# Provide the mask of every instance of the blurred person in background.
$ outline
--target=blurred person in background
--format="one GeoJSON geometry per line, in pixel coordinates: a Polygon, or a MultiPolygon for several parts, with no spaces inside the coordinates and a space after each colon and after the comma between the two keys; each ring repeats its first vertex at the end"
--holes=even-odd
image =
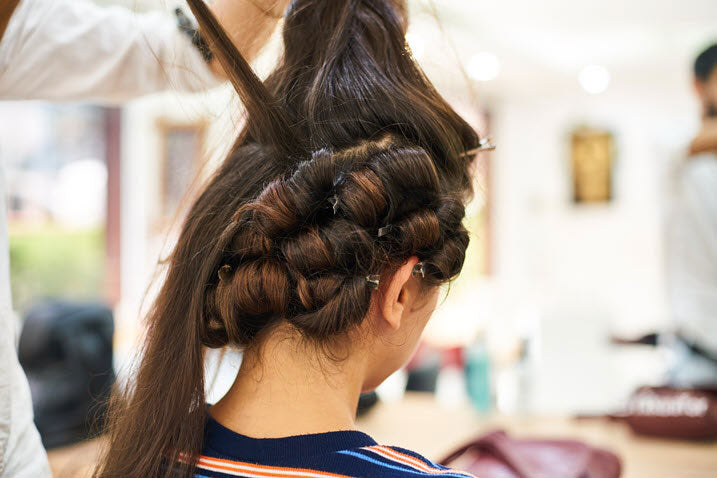
{"type": "MultiPolygon", "coordinates": [[[[61,101],[88,100],[105,103],[116,103],[167,89],[197,91],[217,85],[225,79],[224,72],[193,28],[189,19],[179,11],[176,18],[163,12],[135,13],[123,7],[100,7],[86,0],[3,0],[0,4],[0,100],[40,99],[61,101]]],[[[47,458],[33,423],[32,404],[27,381],[17,360],[16,344],[19,328],[11,306],[7,222],[1,164],[0,166],[0,477],[39,478],[50,476],[47,458]]],[[[231,40],[248,59],[254,57],[269,37],[288,0],[215,0],[211,7],[229,33],[231,40]]]]}
{"type": "Polygon", "coordinates": [[[667,244],[668,288],[671,311],[677,327],[677,343],[679,356],[676,367],[672,370],[670,379],[673,385],[682,386],[717,385],[717,43],[703,51],[697,58],[694,64],[695,88],[702,107],[702,117],[701,128],[691,144],[687,157],[680,161],[674,172],[672,188],[673,193],[667,219],[667,244]]]}

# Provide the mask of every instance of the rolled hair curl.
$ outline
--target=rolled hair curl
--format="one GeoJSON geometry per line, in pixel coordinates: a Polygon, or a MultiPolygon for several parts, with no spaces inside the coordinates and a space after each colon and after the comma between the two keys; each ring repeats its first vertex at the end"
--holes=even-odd
{"type": "Polygon", "coordinates": [[[288,323],[307,339],[320,343],[346,333],[366,318],[374,288],[367,276],[387,278],[413,254],[424,263],[423,283],[428,287],[448,281],[461,271],[469,236],[462,224],[465,201],[471,197],[471,161],[463,153],[479,146],[479,135],[440,97],[414,60],[405,42],[405,6],[403,0],[293,0],[285,14],[283,31],[284,53],[274,72],[263,83],[238,52],[202,0],[188,0],[200,26],[246,108],[246,122],[231,151],[191,207],[169,261],[165,281],[147,317],[147,334],[137,373],[125,388],[118,387],[111,403],[106,456],[94,475],[101,477],[191,476],[201,447],[205,417],[204,354],[207,348],[252,346],[262,332],[279,323],[288,323]]]}

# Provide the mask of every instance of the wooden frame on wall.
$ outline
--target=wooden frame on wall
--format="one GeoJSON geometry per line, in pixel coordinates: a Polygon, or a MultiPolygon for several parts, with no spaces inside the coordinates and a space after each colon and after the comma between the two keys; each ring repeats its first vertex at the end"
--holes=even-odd
{"type": "Polygon", "coordinates": [[[187,193],[199,174],[206,137],[207,124],[203,121],[189,122],[179,122],[161,118],[157,123],[159,132],[161,148],[161,159],[159,179],[160,183],[159,192],[159,216],[163,222],[172,218],[181,210],[187,193]]]}

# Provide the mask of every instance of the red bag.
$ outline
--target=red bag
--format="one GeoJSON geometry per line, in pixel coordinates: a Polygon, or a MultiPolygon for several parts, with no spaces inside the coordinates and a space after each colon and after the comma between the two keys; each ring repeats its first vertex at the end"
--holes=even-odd
{"type": "Polygon", "coordinates": [[[617,456],[608,451],[591,447],[579,441],[567,440],[517,440],[510,437],[503,431],[494,431],[483,436],[474,441],[463,446],[441,461],[443,465],[467,471],[481,478],[619,478],[621,471],[621,465],[617,456]]]}

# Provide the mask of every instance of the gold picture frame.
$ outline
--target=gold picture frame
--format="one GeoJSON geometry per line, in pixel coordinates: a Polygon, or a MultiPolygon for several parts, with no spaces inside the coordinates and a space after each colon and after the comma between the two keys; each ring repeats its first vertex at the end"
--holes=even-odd
{"type": "Polygon", "coordinates": [[[611,201],[613,196],[612,188],[614,155],[614,139],[612,133],[606,130],[585,127],[581,127],[571,132],[571,161],[573,202],[577,204],[596,203],[607,203],[611,201]]]}

